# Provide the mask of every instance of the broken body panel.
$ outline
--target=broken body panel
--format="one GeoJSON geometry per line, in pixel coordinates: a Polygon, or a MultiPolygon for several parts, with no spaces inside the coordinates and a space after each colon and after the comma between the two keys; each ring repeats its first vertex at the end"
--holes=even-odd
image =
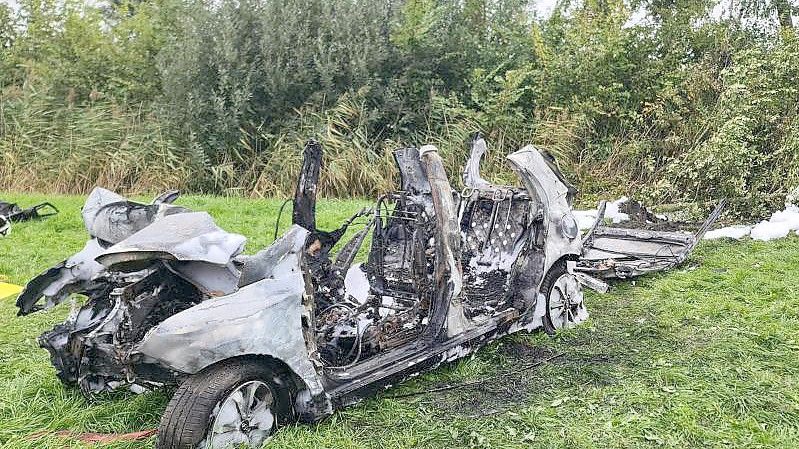
{"type": "MultiPolygon", "coordinates": [[[[576,274],[584,285],[601,291],[607,288],[601,284],[596,284],[589,278],[580,277],[580,273],[607,279],[616,278],[621,279],[634,277],[653,272],[667,270],[684,262],[707,231],[721,215],[725,206],[724,200],[718,204],[695,233],[678,232],[649,229],[669,227],[672,223],[652,213],[635,201],[628,201],[629,213],[634,216],[633,227],[609,227],[604,225],[605,202],[600,203],[595,223],[586,233],[582,240],[580,256],[576,264],[572,264],[570,270],[576,274]]],[[[540,171],[528,178],[532,180],[544,180],[539,189],[561,187],[561,191],[554,191],[543,197],[566,198],[570,212],[571,201],[577,190],[567,182],[557,169],[552,158],[540,151],[535,153],[525,153],[536,159],[527,161],[525,167],[536,167],[540,171]]],[[[493,188],[492,184],[481,177],[479,168],[480,160],[487,149],[485,141],[477,135],[472,142],[470,155],[462,177],[467,190],[471,188],[493,188]]],[[[562,209],[554,208],[550,220],[556,221],[562,209]]],[[[520,157],[518,152],[508,157],[512,162],[520,157]]]]}
{"type": "MultiPolygon", "coordinates": [[[[666,270],[681,264],[686,260],[705,233],[719,217],[724,209],[726,202],[722,201],[713,210],[695,234],[678,232],[628,228],[608,227],[601,224],[603,219],[603,207],[601,207],[596,222],[583,239],[583,253],[576,268],[581,272],[602,278],[630,278],[653,272],[666,270]]],[[[644,217],[649,223],[664,222],[649,214],[644,209],[644,217]]],[[[642,228],[646,224],[641,222],[642,228]]]]}
{"type": "Polygon", "coordinates": [[[153,223],[157,219],[167,215],[186,212],[187,209],[169,204],[177,198],[178,193],[173,191],[167,192],[156,198],[151,205],[133,202],[113,192],[100,188],[96,188],[90,193],[82,210],[82,218],[91,238],[81,251],[36,277],[27,284],[17,299],[18,315],[25,315],[43,308],[46,309],[58,304],[73,293],[93,291],[97,286],[91,281],[107,271],[95,259],[107,249],[153,223]],[[43,299],[45,302],[44,306],[38,305],[43,299]]]}
{"type": "Polygon", "coordinates": [[[564,218],[569,216],[569,190],[535,148],[526,148],[508,157],[525,187],[473,185],[461,196],[452,190],[434,146],[396,151],[402,190],[381,198],[366,225],[330,260],[329,252],[352,222],[370,211],[362,211],[338,229],[329,233],[315,228],[316,189],[321,165],[321,148],[312,142],[308,145],[294,203],[294,227],[273,245],[253,256],[240,256],[244,238],[218,229],[207,215],[164,204],[141,205],[99,188],[90,195],[82,215],[92,237],[85,249],[31,282],[18,301],[21,314],[33,312],[42,297],[52,307],[74,291],[89,295],[89,301],[62,324],[41,337],[63,381],[79,384],[86,393],[112,389],[133,382],[143,384],[175,383],[221,361],[238,357],[259,357],[285,367],[294,376],[297,415],[303,420],[316,420],[383,387],[441,363],[462,357],[493,339],[518,330],[540,328],[547,317],[546,299],[539,293],[544,276],[554,265],[580,256],[580,240],[563,232],[564,218]],[[372,242],[367,263],[353,265],[354,258],[371,230],[372,242]],[[360,279],[360,292],[348,291],[346,277],[360,279]]]}
{"type": "Polygon", "coordinates": [[[230,257],[240,252],[244,238],[218,229],[206,213],[190,214],[188,209],[168,204],[177,198],[177,192],[168,192],[158,197],[150,204],[135,203],[107,190],[96,187],[90,194],[82,211],[84,223],[91,237],[83,249],[30,281],[17,299],[18,313],[22,315],[49,308],[61,302],[74,292],[88,297],[85,305],[73,309],[66,321],[40,336],[39,344],[50,352],[52,362],[60,379],[66,384],[77,384],[86,393],[109,390],[128,384],[134,373],[125,361],[131,348],[153,326],[163,319],[206,299],[211,294],[195,286],[207,283],[209,270],[213,274],[228,268],[230,257]],[[193,225],[177,230],[169,227],[179,214],[187,216],[180,223],[193,225]],[[219,248],[220,234],[226,236],[230,243],[227,248],[219,248]],[[153,232],[158,235],[159,245],[147,239],[153,232]],[[204,276],[192,276],[190,269],[201,270],[204,276]],[[165,236],[173,236],[173,247],[165,236]],[[222,259],[225,265],[217,266],[222,259]]]}
{"type": "MultiPolygon", "coordinates": [[[[338,407],[350,404],[406,377],[467,354],[495,338],[517,330],[541,327],[546,311],[538,291],[545,272],[559,260],[578,258],[580,249],[579,240],[565,236],[559,231],[564,214],[568,214],[567,188],[553,176],[547,177],[548,166],[536,167],[538,151],[528,147],[510,157],[516,170],[532,191],[511,187],[473,188],[467,199],[453,194],[435,147],[399,150],[396,154],[403,190],[380,199],[373,218],[365,225],[373,231],[372,247],[367,263],[352,266],[353,256],[364,242],[365,232],[361,231],[345,244],[333,262],[326,253],[339,235],[296,225],[261,256],[258,265],[270,269],[247,274],[249,284],[230,295],[202,302],[160,322],[135,347],[130,358],[134,363],[163,366],[179,376],[192,375],[221,361],[237,357],[259,357],[285,365],[293,373],[298,389],[295,406],[299,417],[308,420],[320,419],[338,407]],[[360,276],[368,284],[366,296],[359,300],[347,290],[344,279],[348,275],[360,276]],[[496,215],[503,215],[487,227],[479,214],[496,215]]],[[[298,186],[293,221],[314,225],[315,193],[321,159],[310,145],[311,164],[305,164],[298,186]]],[[[246,272],[253,259],[247,259],[242,270],[246,272]]]]}
{"type": "Polygon", "coordinates": [[[52,204],[48,202],[41,203],[24,210],[15,203],[0,201],[0,236],[5,236],[11,231],[11,222],[19,222],[48,217],[59,213],[59,210],[52,204]]]}

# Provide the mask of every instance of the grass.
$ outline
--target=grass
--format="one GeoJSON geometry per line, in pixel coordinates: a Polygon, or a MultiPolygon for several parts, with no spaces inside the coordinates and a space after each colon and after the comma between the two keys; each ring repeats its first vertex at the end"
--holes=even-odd
{"type": "MultiPolygon", "coordinates": [[[[793,236],[776,242],[704,242],[683,268],[637,281],[615,284],[611,294],[588,296],[591,319],[584,325],[551,338],[541,334],[513,335],[483,349],[475,358],[440,368],[344,411],[317,425],[298,425],[282,429],[270,444],[276,448],[440,448],[463,447],[488,448],[522,447],[551,448],[782,448],[799,447],[799,238],[793,236]],[[474,387],[393,400],[386,396],[494,375],[493,379],[474,387]],[[535,358],[562,351],[565,356],[523,373],[511,371],[535,358]]],[[[161,392],[138,395],[115,393],[90,402],[58,382],[44,350],[38,348],[35,338],[67,315],[69,305],[19,319],[11,297],[0,301],[0,448],[84,447],[78,443],[50,434],[35,439],[30,435],[42,431],[131,432],[155,427],[169,397],[161,392]]],[[[8,238],[0,239],[0,280],[22,284],[40,271],[80,249],[86,238],[78,213],[81,197],[54,197],[63,214],[45,221],[17,224],[8,238]]],[[[178,203],[210,212],[222,227],[248,236],[250,253],[271,242],[276,212],[281,201],[188,197],[178,203]]],[[[319,222],[329,229],[366,203],[349,201],[322,201],[319,222]]],[[[0,197],[27,205],[46,199],[42,196],[7,194],[0,197]]],[[[153,440],[105,446],[125,449],[152,447],[153,440]]],[[[291,219],[284,213],[284,229],[291,219]]]]}

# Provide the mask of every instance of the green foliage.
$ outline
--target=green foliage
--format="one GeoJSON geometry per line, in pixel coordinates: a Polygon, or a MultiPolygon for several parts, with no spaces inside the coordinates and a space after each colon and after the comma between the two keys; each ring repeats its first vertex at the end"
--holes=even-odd
{"type": "MultiPolygon", "coordinates": [[[[789,13],[797,6],[784,0],[746,1],[717,15],[711,0],[560,0],[549,18],[538,17],[529,0],[148,0],[114,1],[103,7],[77,0],[23,0],[17,10],[0,5],[0,117],[0,153],[29,172],[26,182],[11,182],[12,165],[6,166],[0,187],[33,189],[51,185],[62,191],[79,191],[104,180],[99,169],[69,162],[76,159],[102,165],[101,153],[140,166],[129,173],[176,173],[162,178],[196,191],[283,196],[292,190],[302,144],[308,137],[322,140],[330,150],[331,166],[339,170],[323,183],[325,194],[350,196],[384,191],[392,185],[391,151],[402,145],[438,144],[452,178],[457,180],[470,134],[480,130],[491,144],[484,170],[499,182],[515,182],[503,159],[506,154],[532,142],[555,153],[568,176],[589,196],[635,195],[656,202],[712,201],[731,197],[736,214],[757,216],[776,206],[797,183],[797,36],[789,13]],[[51,184],[53,172],[83,172],[51,184]]],[[[142,187],[137,174],[126,174],[117,185],[134,190],[142,187]]]]}
{"type": "Polygon", "coordinates": [[[322,144],[325,151],[324,164],[318,189],[320,194],[327,196],[373,196],[392,190],[394,186],[394,167],[391,152],[399,147],[399,143],[383,140],[370,133],[368,110],[365,106],[368,91],[364,89],[351,95],[345,93],[334,104],[324,108],[306,107],[300,110],[289,131],[277,136],[258,130],[242,139],[242,143],[236,151],[225,153],[223,158],[209,168],[211,190],[234,194],[241,193],[256,196],[291,198],[302,162],[302,151],[308,136],[312,136],[322,144]]]}
{"type": "Polygon", "coordinates": [[[239,144],[257,145],[252,141],[243,142],[263,130],[277,130],[294,116],[294,110],[308,103],[323,105],[334,103],[338,96],[366,85],[379,77],[379,70],[389,57],[386,29],[393,10],[392,2],[377,2],[365,0],[292,0],[272,1],[246,0],[239,2],[202,3],[193,1],[186,5],[173,40],[162,52],[160,59],[165,99],[174,122],[180,124],[184,134],[214,157],[223,156],[230,148],[239,144]]]}
{"type": "Polygon", "coordinates": [[[6,52],[13,42],[16,33],[12,10],[10,6],[4,4],[0,4],[0,51],[6,52]]]}
{"type": "Polygon", "coordinates": [[[114,11],[105,11],[76,0],[59,1],[51,0],[22,0],[21,5],[24,16],[17,14],[16,18],[25,25],[24,32],[20,32],[17,25],[16,35],[2,58],[11,69],[0,73],[0,86],[31,86],[57,99],[60,104],[77,105],[103,98],[132,103],[150,101],[158,95],[160,82],[152,59],[160,50],[165,33],[161,28],[169,19],[170,13],[156,2],[140,4],[132,13],[118,14],[114,11]]]}
{"type": "Polygon", "coordinates": [[[770,47],[757,47],[743,50],[736,54],[730,66],[722,72],[720,94],[706,125],[715,131],[707,140],[698,142],[667,164],[667,173],[670,180],[668,188],[692,200],[708,196],[721,197],[747,198],[746,206],[760,208],[757,212],[764,213],[779,203],[777,194],[785,192],[785,187],[799,183],[796,166],[799,162],[799,147],[796,136],[799,131],[799,120],[797,116],[799,101],[799,43],[794,36],[789,36],[770,47]]]}
{"type": "Polygon", "coordinates": [[[108,102],[98,101],[84,107],[52,109],[54,99],[32,89],[10,92],[0,93],[0,184],[10,189],[58,192],[88,191],[95,185],[102,185],[115,190],[152,191],[173,188],[192,187],[192,176],[202,165],[195,155],[175,146],[157,120],[146,110],[126,110],[108,102]]]}
{"type": "MultiPolygon", "coordinates": [[[[519,68],[534,57],[528,50],[531,42],[529,30],[532,20],[527,14],[529,2],[514,0],[474,0],[462,2],[418,0],[410,0],[405,3],[395,24],[391,37],[401,64],[388,87],[388,100],[385,105],[389,113],[404,116],[398,131],[416,131],[428,120],[434,98],[455,95],[465,102],[480,98],[481,94],[471,97],[472,82],[482,83],[486,72],[502,78],[505,71],[519,68]],[[395,98],[400,98],[404,104],[397,106],[395,98]]],[[[480,105],[471,105],[478,109],[480,105]]]]}

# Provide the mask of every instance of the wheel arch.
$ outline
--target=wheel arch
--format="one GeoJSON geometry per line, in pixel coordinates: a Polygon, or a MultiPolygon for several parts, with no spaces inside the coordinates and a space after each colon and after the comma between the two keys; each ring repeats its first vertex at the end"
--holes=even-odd
{"type": "Polygon", "coordinates": [[[217,360],[202,367],[196,374],[211,370],[228,363],[243,361],[266,365],[288,383],[290,390],[289,394],[291,399],[294,418],[306,422],[316,422],[332,413],[332,404],[327,394],[323,392],[314,394],[314,385],[298,373],[285,361],[273,355],[265,353],[248,353],[217,360]]]}
{"type": "Polygon", "coordinates": [[[154,363],[172,371],[188,375],[196,374],[207,367],[223,361],[239,357],[263,357],[267,360],[276,360],[276,366],[288,366],[301,380],[314,397],[324,393],[321,372],[312,357],[303,332],[304,311],[302,301],[304,289],[303,277],[296,273],[283,279],[265,279],[249,285],[230,295],[203,302],[191,308],[170,317],[149,331],[133,350],[140,361],[154,363]]]}
{"type": "Polygon", "coordinates": [[[216,368],[227,363],[242,361],[256,363],[265,365],[276,372],[276,374],[282,375],[284,380],[289,380],[293,396],[296,392],[309,387],[307,383],[284,361],[269,354],[261,354],[254,353],[250,354],[244,354],[232,357],[221,359],[208,364],[200,369],[196,374],[216,368]]]}
{"type": "Polygon", "coordinates": [[[580,255],[576,253],[568,252],[561,255],[553,260],[545,260],[544,265],[541,271],[541,276],[539,280],[538,279],[537,291],[540,292],[543,285],[545,279],[549,273],[553,270],[560,264],[566,265],[568,261],[575,261],[579,259],[580,255]]]}
{"type": "Polygon", "coordinates": [[[544,277],[550,271],[557,265],[563,263],[561,264],[565,264],[571,261],[576,261],[580,259],[580,254],[572,253],[567,253],[562,255],[552,262],[548,267],[546,273],[544,273],[544,277]]]}

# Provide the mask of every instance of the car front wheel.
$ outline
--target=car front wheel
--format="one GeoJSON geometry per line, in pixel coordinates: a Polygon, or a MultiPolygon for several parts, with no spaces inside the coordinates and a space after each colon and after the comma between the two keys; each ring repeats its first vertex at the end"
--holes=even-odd
{"type": "Polygon", "coordinates": [[[219,449],[244,447],[259,448],[272,436],[278,424],[287,421],[291,414],[291,395],[288,383],[284,376],[272,369],[264,361],[244,359],[233,359],[208,368],[189,378],[177,389],[161,420],[158,433],[157,449],[219,449]]]}

